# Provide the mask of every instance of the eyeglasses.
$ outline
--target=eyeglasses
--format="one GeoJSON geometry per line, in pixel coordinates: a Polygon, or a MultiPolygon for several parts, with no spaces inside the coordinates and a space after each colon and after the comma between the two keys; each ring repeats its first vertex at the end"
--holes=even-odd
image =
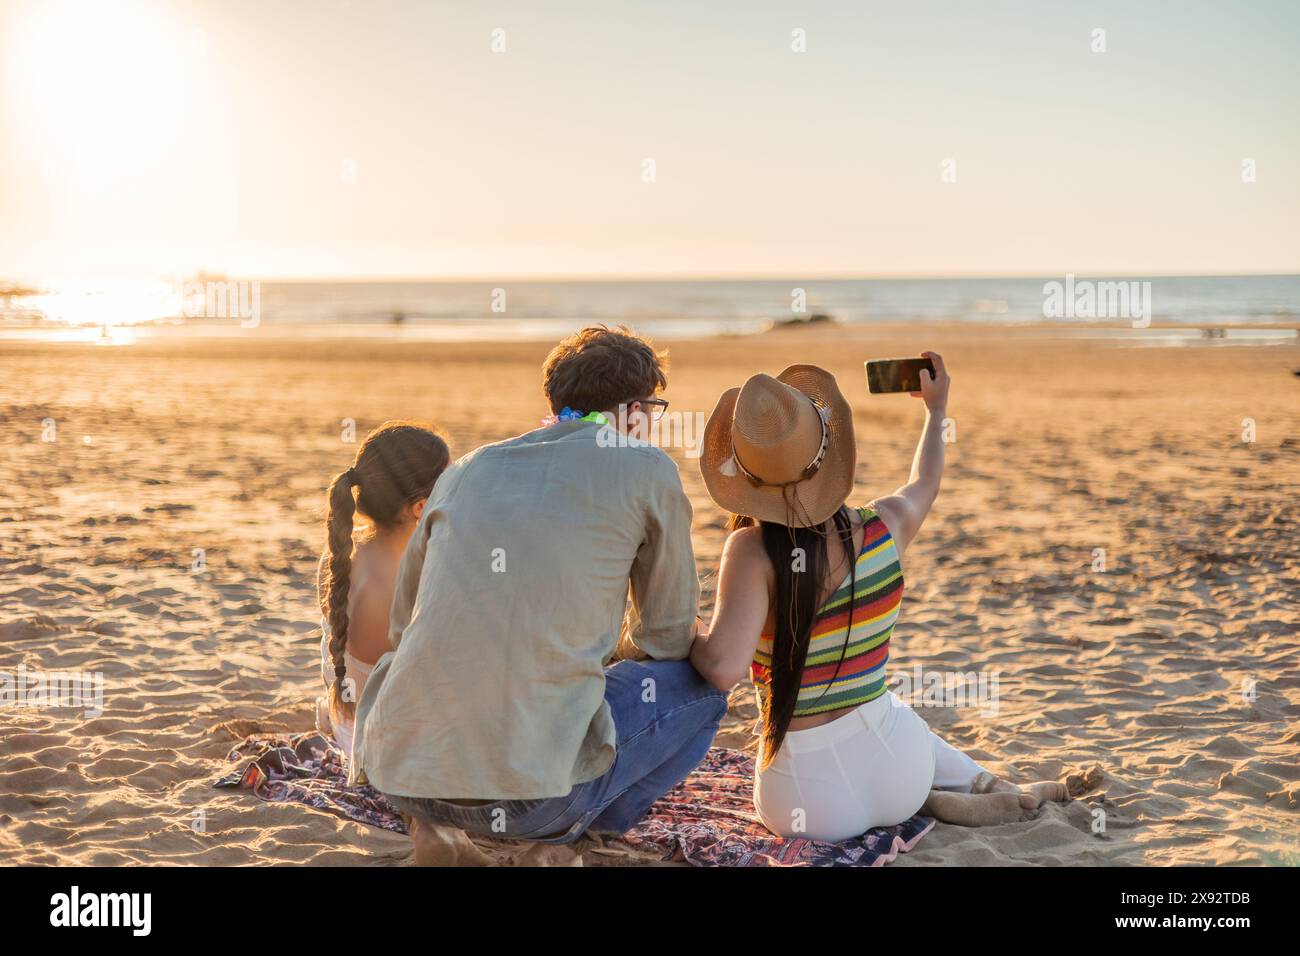
{"type": "Polygon", "coordinates": [[[646,413],[652,422],[656,422],[662,419],[669,405],[667,400],[656,398],[645,398],[639,400],[639,404],[646,410],[646,413]]]}

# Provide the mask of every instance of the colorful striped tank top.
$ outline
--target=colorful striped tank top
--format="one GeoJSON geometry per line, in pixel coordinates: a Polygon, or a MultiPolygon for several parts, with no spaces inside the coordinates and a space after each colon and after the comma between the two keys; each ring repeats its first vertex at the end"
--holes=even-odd
{"type": "MultiPolygon", "coordinates": [[[[863,546],[856,559],[856,592],[850,595],[850,574],[825,602],[813,622],[794,717],[808,716],[865,703],[886,693],[885,674],[890,641],[903,596],[903,577],[897,547],[883,520],[870,507],[859,509],[864,522],[863,546]],[[845,644],[851,599],[853,608],[852,627],[845,644]]],[[[762,695],[768,693],[774,634],[765,632],[761,636],[751,667],[752,680],[762,695]]]]}

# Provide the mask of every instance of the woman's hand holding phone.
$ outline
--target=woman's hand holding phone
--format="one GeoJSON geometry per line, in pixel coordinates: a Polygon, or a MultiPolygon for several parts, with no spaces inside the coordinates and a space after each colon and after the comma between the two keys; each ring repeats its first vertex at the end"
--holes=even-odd
{"type": "Polygon", "coordinates": [[[908,393],[925,401],[927,414],[913,461],[908,482],[890,495],[877,499],[875,505],[893,535],[901,552],[908,546],[918,532],[939,493],[944,467],[944,433],[950,378],[941,355],[927,350],[921,354],[933,367],[933,373],[924,368],[919,372],[920,390],[908,393]]]}
{"type": "Polygon", "coordinates": [[[914,397],[923,398],[927,408],[933,415],[945,411],[951,379],[946,369],[943,359],[937,352],[925,351],[921,355],[930,360],[934,368],[934,375],[924,368],[920,370],[921,391],[909,393],[914,397]]]}

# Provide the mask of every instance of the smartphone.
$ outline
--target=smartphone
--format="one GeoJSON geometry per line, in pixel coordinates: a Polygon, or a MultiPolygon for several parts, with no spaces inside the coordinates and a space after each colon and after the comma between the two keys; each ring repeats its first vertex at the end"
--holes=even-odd
{"type": "Polygon", "coordinates": [[[925,369],[934,375],[933,362],[928,358],[913,358],[870,360],[864,363],[868,387],[870,393],[902,393],[919,392],[921,388],[920,370],[925,369]]]}

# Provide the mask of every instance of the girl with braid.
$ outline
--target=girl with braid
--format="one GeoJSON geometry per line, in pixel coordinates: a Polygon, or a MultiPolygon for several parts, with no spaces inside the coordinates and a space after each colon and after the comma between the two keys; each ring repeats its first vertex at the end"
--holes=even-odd
{"type": "Polygon", "coordinates": [[[389,640],[389,616],[399,564],[436,480],[450,462],[448,444],[428,427],[412,422],[389,421],[367,435],[352,465],[333,480],[328,491],[328,546],[319,564],[317,588],[322,621],[321,672],[328,696],[317,700],[317,727],[332,737],[350,758],[352,749],[354,709],[368,676],[380,656],[392,649],[389,640]],[[354,539],[354,518],[358,514],[368,523],[354,539]]]}

